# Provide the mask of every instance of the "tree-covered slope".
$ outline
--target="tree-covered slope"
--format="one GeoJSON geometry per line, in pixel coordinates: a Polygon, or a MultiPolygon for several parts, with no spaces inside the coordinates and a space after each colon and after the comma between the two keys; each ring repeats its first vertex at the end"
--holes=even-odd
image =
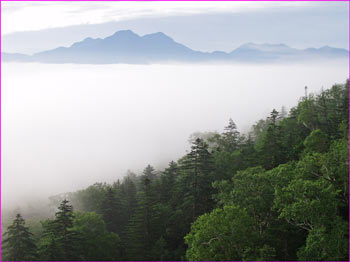
{"type": "Polygon", "coordinates": [[[79,191],[50,198],[52,205],[58,208],[52,218],[41,222],[43,228],[30,234],[19,216],[8,229],[3,248],[3,260],[168,260],[349,260],[349,226],[349,80],[344,84],[335,85],[329,89],[302,98],[289,112],[272,110],[270,116],[257,122],[248,134],[239,134],[234,121],[230,120],[223,133],[196,134],[192,141],[191,151],[178,160],[171,162],[165,170],[157,171],[149,164],[139,176],[130,172],[122,179],[112,184],[98,183],[79,191]],[[25,252],[15,255],[13,250],[22,244],[25,252]],[[27,232],[19,239],[20,231],[27,232]],[[21,229],[16,229],[15,224],[21,224],[21,229]]]}

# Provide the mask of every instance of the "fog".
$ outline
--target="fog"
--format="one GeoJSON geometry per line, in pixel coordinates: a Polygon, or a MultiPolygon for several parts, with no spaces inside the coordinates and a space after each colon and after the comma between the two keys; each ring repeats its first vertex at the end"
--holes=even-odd
{"type": "Polygon", "coordinates": [[[197,131],[222,131],[230,117],[235,121],[240,131],[245,132],[256,121],[267,116],[274,107],[279,111],[283,105],[289,109],[297,104],[298,99],[304,95],[304,86],[307,85],[309,92],[318,91],[323,87],[328,88],[335,83],[344,83],[349,73],[348,62],[342,63],[306,64],[300,65],[98,65],[3,63],[1,74],[2,116],[2,163],[1,167],[2,195],[2,208],[19,203],[25,199],[48,196],[84,188],[96,182],[111,182],[123,177],[128,169],[139,172],[149,163],[159,169],[166,166],[169,161],[175,160],[184,155],[189,148],[188,139],[191,134],[197,131]]]}

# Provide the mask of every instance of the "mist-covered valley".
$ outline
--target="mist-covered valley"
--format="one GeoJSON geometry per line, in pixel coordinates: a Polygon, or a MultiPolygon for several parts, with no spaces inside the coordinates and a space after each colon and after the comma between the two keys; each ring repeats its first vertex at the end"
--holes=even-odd
{"type": "Polygon", "coordinates": [[[250,64],[102,65],[2,63],[2,224],[4,249],[3,260],[75,260],[92,261],[103,260],[306,260],[310,259],[323,260],[345,260],[348,256],[346,232],[348,216],[348,120],[349,69],[347,62],[332,62],[320,64],[250,64]],[[318,228],[322,228],[322,238],[334,243],[331,247],[312,238],[318,228]],[[324,254],[314,253],[315,244],[328,248],[324,254]],[[27,237],[17,241],[20,232],[27,237]],[[220,234],[229,235],[222,240],[220,234]]]}
{"type": "Polygon", "coordinates": [[[189,150],[188,137],[195,132],[222,131],[231,117],[241,132],[248,132],[251,125],[260,119],[267,117],[274,107],[278,111],[284,106],[289,109],[297,104],[299,98],[304,95],[304,87],[308,85],[308,92],[317,92],[334,84],[344,82],[349,70],[347,63],[330,63],[324,64],[260,65],[84,65],[68,64],[64,65],[27,63],[4,63],[2,68],[2,209],[19,205],[32,198],[45,199],[49,196],[83,188],[96,182],[110,182],[122,178],[128,169],[139,173],[148,163],[159,169],[164,168],[171,160],[175,161],[189,150]]]}

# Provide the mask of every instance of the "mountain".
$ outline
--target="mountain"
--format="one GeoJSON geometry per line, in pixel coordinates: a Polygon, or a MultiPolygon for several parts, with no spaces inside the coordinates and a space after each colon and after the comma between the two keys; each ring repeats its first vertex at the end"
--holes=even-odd
{"type": "Polygon", "coordinates": [[[255,62],[274,61],[279,61],[283,62],[294,61],[331,59],[348,58],[349,56],[349,51],[342,49],[329,47],[327,46],[319,48],[308,48],[303,50],[292,48],[284,44],[260,44],[248,43],[239,47],[231,52],[230,55],[231,59],[237,61],[255,62]]]}
{"type": "Polygon", "coordinates": [[[220,51],[210,52],[202,52],[193,50],[173,40],[173,39],[161,32],[140,36],[129,30],[123,30],[115,33],[103,39],[99,38],[95,39],[91,38],[87,38],[68,47],[59,47],[55,49],[37,53],[31,56],[19,54],[14,54],[2,53],[2,61],[40,62],[47,63],[83,63],[98,64],[121,63],[134,63],[138,64],[151,63],[178,62],[211,62],[215,61],[228,62],[276,62],[305,60],[349,58],[349,51],[344,49],[334,48],[326,46],[318,49],[314,48],[309,48],[302,50],[292,48],[284,44],[262,44],[248,43],[241,46],[229,53],[220,51]]]}
{"type": "Polygon", "coordinates": [[[235,60],[244,61],[264,61],[269,60],[267,61],[279,60],[280,58],[284,58],[291,56],[298,56],[299,50],[291,48],[284,44],[260,44],[249,43],[242,45],[230,53],[230,57],[235,60]]]}
{"type": "Polygon", "coordinates": [[[32,59],[32,57],[28,55],[21,54],[15,53],[7,53],[1,52],[1,60],[4,61],[12,62],[13,61],[30,62],[32,59]]]}
{"type": "Polygon", "coordinates": [[[174,41],[174,40],[162,33],[149,34],[141,37],[130,30],[119,31],[112,35],[103,39],[97,39],[87,38],[80,42],[75,43],[68,48],[62,47],[52,50],[41,52],[33,55],[33,59],[36,61],[52,63],[125,63],[145,63],[171,61],[200,61],[205,55],[205,53],[195,51],[185,46],[174,41]]]}

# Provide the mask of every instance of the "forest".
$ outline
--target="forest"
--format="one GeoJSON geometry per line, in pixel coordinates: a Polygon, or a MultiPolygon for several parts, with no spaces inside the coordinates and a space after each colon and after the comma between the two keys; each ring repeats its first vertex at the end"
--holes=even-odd
{"type": "Polygon", "coordinates": [[[152,165],[147,165],[141,175],[129,171],[125,177],[112,183],[97,183],[78,191],[50,197],[51,208],[46,218],[39,218],[25,214],[16,214],[2,231],[2,260],[17,261],[49,261],[76,260],[93,261],[168,260],[177,261],[182,260],[197,261],[210,260],[221,261],[226,260],[253,261],[334,260],[349,261],[349,80],[344,84],[336,84],[328,89],[301,97],[296,106],[287,111],[273,109],[267,118],[257,121],[246,134],[240,133],[234,121],[230,119],[223,132],[198,133],[190,138],[191,149],[178,160],[170,162],[166,170],[155,170],[152,165]]]}

